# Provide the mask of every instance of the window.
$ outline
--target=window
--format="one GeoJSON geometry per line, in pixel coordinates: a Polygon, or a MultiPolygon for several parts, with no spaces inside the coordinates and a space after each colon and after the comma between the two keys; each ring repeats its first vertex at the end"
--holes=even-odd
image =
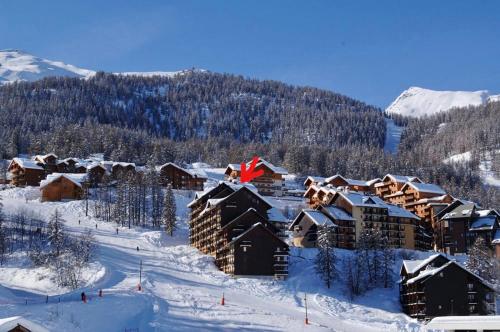
{"type": "Polygon", "coordinates": [[[468,283],[468,289],[469,291],[474,289],[474,284],[470,283],[468,283]]]}
{"type": "Polygon", "coordinates": [[[476,306],[474,305],[469,305],[469,312],[471,313],[475,312],[476,308],[476,306]]]}

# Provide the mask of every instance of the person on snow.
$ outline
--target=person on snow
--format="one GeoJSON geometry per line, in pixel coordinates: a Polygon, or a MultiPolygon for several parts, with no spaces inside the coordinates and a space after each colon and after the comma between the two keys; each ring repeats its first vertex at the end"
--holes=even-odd
{"type": "Polygon", "coordinates": [[[86,303],[86,296],[84,292],[81,293],[81,298],[82,302],[86,303]]]}

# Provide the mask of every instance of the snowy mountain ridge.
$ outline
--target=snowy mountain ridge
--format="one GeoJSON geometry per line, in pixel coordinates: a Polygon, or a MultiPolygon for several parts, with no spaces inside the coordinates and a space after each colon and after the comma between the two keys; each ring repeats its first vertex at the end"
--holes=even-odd
{"type": "MultiPolygon", "coordinates": [[[[81,68],[58,61],[53,61],[31,55],[23,51],[12,49],[0,50],[0,84],[4,84],[19,81],[34,81],[42,79],[46,77],[56,76],[88,78],[94,76],[96,71],[81,68]]],[[[206,71],[199,69],[190,69],[192,70],[170,71],[134,72],[128,72],[114,73],[127,76],[140,76],[147,77],[158,76],[171,77],[193,71],[206,71]]]]}
{"type": "Polygon", "coordinates": [[[453,108],[471,106],[477,106],[491,102],[500,100],[500,95],[491,95],[487,90],[471,91],[439,91],[416,87],[410,87],[395,99],[387,108],[385,112],[389,114],[397,114],[412,117],[419,117],[431,115],[440,112],[448,111],[453,108]]]}

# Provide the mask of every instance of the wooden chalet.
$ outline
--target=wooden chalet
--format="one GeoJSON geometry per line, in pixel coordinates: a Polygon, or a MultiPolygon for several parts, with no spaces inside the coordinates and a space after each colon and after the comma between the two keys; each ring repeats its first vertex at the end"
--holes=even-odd
{"type": "Polygon", "coordinates": [[[191,208],[190,231],[190,244],[204,253],[215,256],[217,265],[223,272],[239,275],[273,275],[277,278],[283,278],[287,276],[288,254],[288,245],[279,238],[279,230],[269,220],[269,212],[273,207],[249,186],[245,185],[238,185],[227,182],[221,182],[218,186],[206,192],[197,194],[194,201],[187,206],[191,208]]]}
{"type": "Polygon", "coordinates": [[[25,318],[20,316],[15,316],[13,317],[0,318],[0,331],[5,332],[49,332],[49,330],[44,327],[25,318]]]}
{"type": "Polygon", "coordinates": [[[120,162],[112,162],[110,171],[111,175],[115,178],[120,178],[125,177],[131,174],[135,174],[136,172],[136,166],[134,163],[120,162]]]}
{"type": "Polygon", "coordinates": [[[57,165],[58,159],[57,155],[56,155],[52,153],[48,153],[50,154],[42,155],[36,155],[34,158],[35,162],[41,163],[43,166],[47,174],[53,173],[58,171],[58,167],[57,165]]]}
{"type": "Polygon", "coordinates": [[[324,184],[326,179],[325,177],[313,176],[308,176],[304,182],[304,186],[306,189],[306,190],[312,185],[320,186],[324,184]]]}
{"type": "Polygon", "coordinates": [[[66,173],[70,172],[70,168],[68,163],[64,161],[57,161],[56,166],[56,172],[61,173],[66,173]]]}
{"type": "Polygon", "coordinates": [[[218,238],[218,248],[216,254],[216,264],[223,272],[236,275],[274,275],[278,277],[286,277],[288,262],[288,247],[285,242],[276,236],[278,230],[261,215],[255,209],[251,208],[227,224],[219,231],[218,238]]]}
{"type": "Polygon", "coordinates": [[[373,195],[367,195],[357,192],[343,192],[339,191],[333,196],[328,205],[333,205],[348,213],[355,221],[355,237],[358,242],[362,229],[377,229],[387,237],[389,246],[395,248],[420,249],[427,249],[419,241],[417,225],[419,217],[404,209],[395,205],[385,202],[380,197],[373,195]]]}
{"type": "Polygon", "coordinates": [[[317,247],[318,230],[322,228],[328,228],[334,234],[333,238],[335,247],[347,249],[355,249],[355,219],[340,208],[333,206],[321,206],[317,209],[303,209],[291,224],[289,229],[293,232],[293,244],[297,247],[317,247]]]}
{"type": "Polygon", "coordinates": [[[86,166],[87,180],[90,185],[94,186],[102,182],[103,178],[106,174],[107,172],[105,167],[99,163],[94,162],[86,166]]]}
{"type": "Polygon", "coordinates": [[[307,205],[312,209],[314,209],[319,206],[326,204],[333,196],[337,191],[333,186],[329,185],[325,186],[315,185],[313,184],[307,189],[303,196],[305,197],[307,205]]]}
{"type": "Polygon", "coordinates": [[[84,193],[83,186],[86,179],[86,174],[66,173],[54,173],[47,176],[47,178],[40,183],[41,197],[41,202],[50,201],[73,200],[81,199],[84,193]]]}
{"type": "MultiPolygon", "coordinates": [[[[276,166],[269,162],[260,158],[255,167],[255,171],[262,170],[264,171],[263,175],[259,176],[250,181],[257,189],[260,194],[268,196],[283,196],[285,183],[284,178],[288,173],[284,168],[276,166]]],[[[240,180],[241,170],[241,166],[238,164],[229,164],[225,171],[225,180],[240,180]]],[[[251,162],[249,162],[246,167],[248,168],[251,162]]]]}
{"type": "Polygon", "coordinates": [[[400,285],[400,299],[404,312],[411,317],[419,319],[429,319],[440,316],[451,316],[456,315],[461,316],[494,315],[496,311],[495,300],[495,292],[493,288],[478,276],[469,271],[461,265],[438,253],[424,260],[404,260],[400,273],[401,278],[400,285]]]}
{"type": "Polygon", "coordinates": [[[374,184],[375,194],[381,198],[385,199],[385,196],[390,195],[396,194],[397,192],[401,191],[402,187],[408,182],[420,183],[422,182],[418,177],[387,174],[380,182],[374,184]]]}
{"type": "Polygon", "coordinates": [[[41,180],[45,179],[46,173],[41,162],[37,162],[33,160],[21,158],[13,158],[8,167],[8,171],[11,179],[10,183],[16,186],[38,186],[41,180]]]}
{"type": "Polygon", "coordinates": [[[193,190],[198,191],[202,191],[207,178],[206,174],[202,170],[194,169],[185,169],[173,163],[167,163],[159,167],[160,181],[162,185],[171,185],[173,189],[193,190]]]}
{"type": "Polygon", "coordinates": [[[434,230],[435,234],[435,244],[436,250],[453,255],[467,253],[476,240],[479,236],[483,237],[486,243],[490,245],[493,254],[497,251],[498,233],[500,229],[500,214],[495,210],[486,210],[482,209],[474,203],[460,200],[456,200],[438,214],[439,220],[436,222],[434,230]]]}

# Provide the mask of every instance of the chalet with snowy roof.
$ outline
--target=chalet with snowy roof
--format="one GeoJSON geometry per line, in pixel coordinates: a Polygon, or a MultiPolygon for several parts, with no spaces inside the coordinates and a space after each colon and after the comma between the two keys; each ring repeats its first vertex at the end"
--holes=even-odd
{"type": "Polygon", "coordinates": [[[303,209],[291,224],[289,230],[293,232],[293,244],[297,247],[317,247],[317,241],[318,231],[322,228],[328,228],[334,235],[334,246],[339,248],[350,249],[355,248],[355,219],[345,211],[335,206],[321,206],[317,209],[303,209]]]}
{"type": "MultiPolygon", "coordinates": [[[[281,167],[276,166],[269,162],[260,158],[255,167],[255,171],[262,170],[264,171],[263,175],[257,177],[250,181],[257,189],[261,195],[272,196],[283,196],[285,183],[284,176],[288,174],[287,170],[281,167]]],[[[229,164],[225,171],[225,180],[240,180],[241,172],[241,165],[237,164],[229,164]]],[[[246,164],[247,170],[251,163],[251,161],[246,164]]]]}
{"type": "Polygon", "coordinates": [[[69,173],[54,173],[49,175],[48,175],[46,179],[41,181],[40,185],[41,197],[41,202],[50,201],[73,200],[82,199],[84,192],[83,187],[87,178],[87,174],[69,173]]]}
{"type": "Polygon", "coordinates": [[[52,153],[48,153],[50,154],[42,155],[35,155],[33,159],[37,162],[42,164],[47,174],[53,173],[58,171],[58,165],[57,167],[58,159],[57,155],[56,155],[52,153]]]}
{"type": "Polygon", "coordinates": [[[429,319],[440,316],[457,315],[461,316],[494,315],[496,311],[494,289],[485,281],[456,262],[450,260],[442,254],[437,254],[423,260],[404,260],[400,272],[400,299],[404,312],[413,318],[422,319],[429,319]]]}
{"type": "Polygon", "coordinates": [[[375,184],[381,182],[381,179],[378,178],[367,181],[362,180],[358,180],[346,178],[338,174],[331,177],[326,178],[324,182],[330,185],[335,188],[343,187],[353,191],[356,191],[366,193],[370,193],[374,192],[375,184]]]}
{"type": "Polygon", "coordinates": [[[255,187],[247,185],[240,185],[228,182],[221,182],[218,186],[202,193],[197,193],[194,201],[187,206],[191,208],[190,229],[190,244],[205,253],[215,256],[217,266],[224,272],[237,275],[272,275],[278,278],[283,278],[287,276],[288,256],[288,245],[279,237],[280,231],[275,225],[284,221],[264,198],[257,193],[255,187]]]}
{"type": "Polygon", "coordinates": [[[136,166],[134,163],[120,162],[104,162],[100,163],[105,167],[108,168],[109,166],[109,170],[108,170],[112,177],[116,178],[120,178],[125,177],[131,174],[135,174],[136,172],[136,166]]]}
{"type": "Polygon", "coordinates": [[[171,185],[173,189],[194,190],[198,191],[202,191],[205,183],[207,179],[207,175],[200,169],[186,169],[179,166],[173,163],[167,163],[159,167],[160,180],[163,185],[171,185]]]}
{"type": "Polygon", "coordinates": [[[306,191],[303,196],[306,198],[306,202],[309,207],[313,209],[328,202],[338,190],[330,185],[323,186],[317,185],[311,185],[306,191]]]}
{"type": "Polygon", "coordinates": [[[46,174],[45,170],[42,163],[37,161],[24,158],[13,158],[8,167],[8,172],[10,173],[11,183],[15,186],[38,186],[41,180],[45,178],[46,174]]]}
{"type": "Polygon", "coordinates": [[[92,186],[94,186],[102,182],[103,178],[107,173],[106,169],[102,164],[95,162],[89,164],[85,167],[87,175],[87,179],[88,183],[92,186]]]}
{"type": "Polygon", "coordinates": [[[407,182],[419,183],[423,182],[418,178],[419,177],[388,174],[383,177],[382,181],[374,184],[375,194],[381,198],[385,199],[385,196],[395,194],[400,191],[407,182]]]}
{"type": "Polygon", "coordinates": [[[0,318],[0,332],[49,332],[49,330],[39,324],[33,322],[21,316],[14,316],[12,317],[0,318]]]}
{"type": "Polygon", "coordinates": [[[476,240],[479,236],[483,237],[486,243],[490,245],[492,253],[497,250],[497,233],[500,228],[500,214],[495,210],[488,210],[482,209],[474,203],[464,201],[456,200],[447,208],[438,215],[440,217],[434,230],[436,235],[436,249],[443,252],[454,255],[455,254],[467,253],[476,240]]]}
{"type": "Polygon", "coordinates": [[[339,191],[333,196],[328,205],[333,205],[348,213],[355,221],[355,231],[356,241],[358,240],[363,229],[376,229],[382,232],[383,235],[387,236],[389,246],[396,248],[419,249],[423,249],[421,244],[417,242],[417,232],[416,227],[419,217],[402,208],[383,201],[380,197],[372,195],[367,195],[357,192],[343,192],[339,191]]]}
{"type": "Polygon", "coordinates": [[[304,186],[307,190],[311,185],[321,185],[326,182],[325,181],[326,178],[325,177],[313,176],[308,176],[304,182],[304,186]]]}

